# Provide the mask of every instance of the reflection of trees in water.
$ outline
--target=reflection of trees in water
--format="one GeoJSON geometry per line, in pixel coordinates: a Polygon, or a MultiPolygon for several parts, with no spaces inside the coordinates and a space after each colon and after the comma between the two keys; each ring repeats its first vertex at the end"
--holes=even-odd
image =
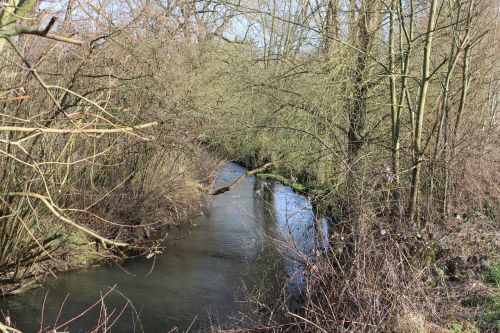
{"type": "Polygon", "coordinates": [[[274,203],[275,201],[274,195],[275,187],[275,182],[256,178],[254,184],[254,204],[256,208],[258,208],[263,217],[264,226],[266,234],[271,237],[276,237],[276,224],[274,203]]]}
{"type": "Polygon", "coordinates": [[[298,292],[302,289],[303,283],[302,275],[306,261],[312,260],[328,246],[328,240],[327,233],[329,228],[327,220],[316,216],[312,205],[307,198],[294,192],[291,188],[273,180],[254,179],[253,187],[254,217],[261,217],[258,221],[263,229],[263,255],[273,257],[279,256],[284,259],[274,262],[279,262],[283,273],[288,281],[289,291],[298,292]]]}
{"type": "Polygon", "coordinates": [[[257,299],[264,304],[273,305],[277,299],[280,299],[281,288],[287,279],[286,269],[284,260],[278,260],[282,257],[277,248],[277,242],[275,241],[278,236],[274,205],[274,190],[275,186],[274,181],[270,181],[254,178],[252,197],[253,214],[254,223],[259,224],[261,243],[261,248],[251,269],[252,273],[252,283],[243,287],[246,301],[248,299],[257,299]]]}
{"type": "Polygon", "coordinates": [[[276,228],[276,223],[274,215],[274,184],[270,184],[270,182],[256,178],[253,185],[253,213],[256,220],[255,222],[260,224],[261,227],[263,252],[273,252],[273,257],[276,257],[276,249],[273,240],[277,237],[276,228]]]}
{"type": "Polygon", "coordinates": [[[271,240],[274,253],[284,258],[281,262],[288,281],[289,289],[298,291],[302,283],[301,273],[303,269],[303,259],[310,255],[312,251],[312,247],[315,241],[315,233],[313,219],[312,208],[307,199],[294,193],[290,188],[273,181],[257,179],[254,184],[255,201],[262,213],[265,225],[266,234],[271,240]]]}

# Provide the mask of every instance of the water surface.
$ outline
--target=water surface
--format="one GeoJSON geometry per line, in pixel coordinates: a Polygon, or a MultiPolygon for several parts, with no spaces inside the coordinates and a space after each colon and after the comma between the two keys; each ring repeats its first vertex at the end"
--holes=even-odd
{"type": "MultiPolygon", "coordinates": [[[[198,226],[183,238],[167,242],[164,253],[148,260],[143,258],[126,262],[123,267],[130,275],[118,267],[109,265],[62,274],[47,280],[42,288],[36,289],[15,297],[10,297],[0,300],[0,309],[5,313],[9,313],[12,320],[24,332],[37,332],[40,328],[60,326],[59,331],[86,332],[96,327],[103,310],[99,305],[71,323],[64,323],[87,309],[112,287],[114,291],[105,298],[105,312],[114,319],[123,310],[119,320],[113,323],[111,332],[169,332],[177,326],[181,332],[191,326],[191,331],[204,331],[212,321],[228,322],[234,312],[246,310],[239,300],[244,299],[245,291],[264,287],[273,298],[273,290],[279,290],[283,279],[287,280],[290,289],[299,291],[301,284],[301,257],[315,255],[316,231],[311,205],[305,197],[296,194],[289,188],[273,181],[261,180],[251,176],[246,178],[231,191],[211,198],[205,214],[192,220],[198,226]],[[128,299],[134,306],[135,310],[126,305],[128,299]],[[133,312],[139,313],[139,322],[133,312]]],[[[234,163],[228,163],[219,170],[215,184],[217,188],[234,180],[247,170],[234,163]]]]}

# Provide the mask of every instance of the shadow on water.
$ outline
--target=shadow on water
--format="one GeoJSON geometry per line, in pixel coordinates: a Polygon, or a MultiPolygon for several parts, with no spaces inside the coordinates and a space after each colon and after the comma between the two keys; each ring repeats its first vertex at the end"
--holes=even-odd
{"type": "MultiPolygon", "coordinates": [[[[241,302],[235,301],[244,297],[242,285],[249,289],[262,288],[269,290],[278,290],[283,279],[288,279],[289,290],[301,290],[302,256],[313,256],[317,250],[317,230],[310,202],[304,197],[293,192],[290,188],[273,181],[261,180],[252,176],[247,178],[232,190],[221,195],[211,198],[205,215],[193,220],[199,227],[182,239],[169,241],[163,254],[149,260],[143,259],[128,261],[122,266],[134,275],[125,274],[120,268],[108,265],[59,275],[46,281],[44,287],[27,292],[21,295],[0,300],[0,309],[5,313],[9,313],[11,318],[23,332],[35,332],[39,329],[42,311],[45,326],[53,326],[56,321],[60,324],[80,313],[96,302],[100,296],[114,286],[116,291],[109,294],[105,301],[108,314],[115,310],[116,315],[127,302],[124,296],[132,302],[140,318],[140,325],[129,307],[113,327],[112,332],[167,332],[176,326],[181,330],[188,328],[196,316],[197,320],[194,326],[201,328],[215,319],[224,322],[233,312],[245,310],[241,302]],[[59,313],[64,302],[63,311],[59,313]]],[[[85,332],[95,327],[100,312],[96,308],[62,329],[67,328],[72,332],[85,332]]],[[[228,163],[218,172],[215,187],[232,182],[246,170],[234,163],[228,163]]],[[[321,229],[325,234],[327,224],[323,220],[321,229]]]]}

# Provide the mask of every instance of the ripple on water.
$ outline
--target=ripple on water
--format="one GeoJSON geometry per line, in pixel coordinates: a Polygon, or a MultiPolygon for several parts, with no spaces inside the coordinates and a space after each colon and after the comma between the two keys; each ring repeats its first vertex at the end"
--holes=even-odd
{"type": "MultiPolygon", "coordinates": [[[[259,283],[262,276],[271,277],[282,274],[290,278],[290,288],[301,289],[301,255],[311,256],[317,246],[314,219],[310,202],[304,197],[293,192],[291,188],[275,182],[265,181],[249,176],[229,192],[211,198],[207,213],[193,220],[199,227],[185,238],[169,242],[163,254],[155,257],[153,270],[151,271],[153,260],[140,259],[125,263],[123,267],[134,275],[128,275],[116,267],[106,266],[62,274],[56,279],[49,279],[43,288],[28,292],[17,297],[0,300],[0,310],[7,312],[24,332],[35,332],[38,328],[42,311],[43,299],[47,295],[44,312],[44,324],[54,324],[62,304],[66,302],[58,323],[76,315],[98,300],[101,292],[105,292],[115,285],[120,294],[114,292],[106,300],[107,309],[121,309],[126,302],[124,296],[131,300],[140,314],[144,332],[156,332],[167,331],[176,326],[185,328],[190,325],[194,317],[198,316],[200,328],[208,323],[208,310],[215,310],[222,321],[241,307],[234,299],[241,296],[242,283],[250,287],[259,283]],[[285,247],[276,244],[272,239],[288,240],[292,245],[285,247]],[[283,253],[288,260],[283,261],[283,253]]],[[[228,163],[221,168],[217,175],[214,188],[218,188],[235,180],[247,170],[234,163],[228,163]]],[[[98,311],[92,311],[69,326],[72,332],[84,332],[94,326],[99,315],[98,311]]],[[[133,321],[132,316],[128,310],[112,331],[116,333],[132,331],[133,321]]],[[[276,278],[266,278],[264,287],[271,289],[278,284],[276,278]]],[[[327,230],[328,222],[322,221],[323,231],[327,230]]],[[[328,243],[322,240],[324,246],[328,243]]]]}

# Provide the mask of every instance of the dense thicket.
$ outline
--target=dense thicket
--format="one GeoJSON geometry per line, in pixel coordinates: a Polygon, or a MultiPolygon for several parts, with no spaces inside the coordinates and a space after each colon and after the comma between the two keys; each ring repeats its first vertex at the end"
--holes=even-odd
{"type": "Polygon", "coordinates": [[[126,247],[158,237],[150,232],[164,225],[186,221],[200,211],[203,198],[198,182],[203,183],[212,170],[213,161],[196,143],[198,134],[204,127],[203,107],[212,103],[197,88],[201,83],[200,73],[204,65],[198,57],[199,50],[180,29],[175,31],[176,23],[166,24],[163,9],[157,6],[99,7],[91,3],[72,1],[62,4],[41,3],[22,14],[21,9],[34,3],[19,1],[19,8],[4,6],[2,10],[2,28],[0,36],[6,36],[0,62],[2,76],[0,101],[1,113],[1,197],[2,221],[0,225],[0,285],[4,294],[17,289],[21,283],[52,267],[67,267],[66,258],[74,258],[73,264],[106,255],[95,250],[104,247],[126,247]],[[39,264],[46,261],[47,266],[41,271],[39,264]],[[20,23],[8,22],[19,17],[20,23]],[[36,21],[27,19],[34,16],[36,21]]]}
{"type": "Polygon", "coordinates": [[[2,7],[0,69],[2,76],[0,101],[1,113],[2,220],[0,226],[0,283],[13,283],[34,274],[33,264],[49,258],[67,234],[74,236],[75,228],[104,244],[122,246],[139,240],[135,227],[148,236],[156,224],[185,219],[198,208],[203,196],[199,189],[214,164],[204,151],[256,167],[272,161],[275,173],[306,184],[312,197],[333,219],[330,247],[311,264],[302,312],[291,314],[289,325],[261,321],[241,322],[265,329],[308,331],[436,331],[450,323],[496,330],[498,305],[498,275],[492,288],[480,277],[498,267],[499,151],[498,115],[499,87],[498,3],[492,0],[403,0],[111,1],[40,1],[28,11],[14,7],[37,2],[11,0],[2,7]],[[459,302],[470,298],[485,300],[468,307],[459,302]]]}
{"type": "MultiPolygon", "coordinates": [[[[240,23],[232,32],[231,54],[227,61],[232,84],[227,86],[222,110],[226,135],[215,134],[211,139],[248,164],[276,163],[276,172],[309,184],[319,205],[328,207],[335,220],[328,254],[310,264],[311,272],[302,321],[298,320],[299,331],[436,331],[447,322],[469,320],[485,331],[498,329],[498,318],[490,314],[498,310],[498,290],[477,282],[479,267],[497,270],[499,189],[497,104],[498,100],[498,6],[492,1],[266,1],[233,5],[240,23]],[[487,299],[467,308],[467,299],[487,299]]],[[[473,330],[475,325],[463,324],[463,330],[473,330]]]]}

